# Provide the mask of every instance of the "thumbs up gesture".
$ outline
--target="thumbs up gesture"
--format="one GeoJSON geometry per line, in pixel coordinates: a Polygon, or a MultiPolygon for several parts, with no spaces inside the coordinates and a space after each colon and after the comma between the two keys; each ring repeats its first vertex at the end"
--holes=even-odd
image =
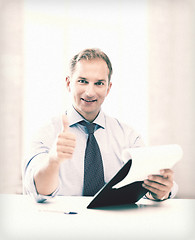
{"type": "Polygon", "coordinates": [[[75,148],[76,142],[76,137],[70,130],[68,120],[66,115],[63,115],[62,118],[63,128],[62,132],[58,135],[56,145],[55,147],[56,151],[56,156],[55,160],[56,160],[59,162],[61,162],[65,160],[66,159],[70,159],[72,156],[75,148]]]}
{"type": "Polygon", "coordinates": [[[62,115],[62,120],[63,128],[63,132],[67,131],[69,128],[69,124],[68,119],[66,115],[62,115]]]}

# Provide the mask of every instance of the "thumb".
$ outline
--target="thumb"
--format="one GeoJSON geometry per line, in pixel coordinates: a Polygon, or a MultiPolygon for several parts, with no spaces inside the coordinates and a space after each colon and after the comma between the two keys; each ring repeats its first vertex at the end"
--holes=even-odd
{"type": "Polygon", "coordinates": [[[62,121],[63,127],[63,131],[67,131],[69,128],[69,124],[68,119],[66,115],[62,115],[62,121]]]}

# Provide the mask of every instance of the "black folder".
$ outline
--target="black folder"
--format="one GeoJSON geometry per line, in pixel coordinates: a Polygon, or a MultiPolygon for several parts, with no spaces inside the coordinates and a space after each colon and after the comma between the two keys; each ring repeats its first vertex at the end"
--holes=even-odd
{"type": "Polygon", "coordinates": [[[149,191],[142,187],[142,185],[143,181],[137,181],[124,186],[119,188],[113,188],[113,185],[114,186],[126,177],[126,176],[129,172],[132,164],[132,160],[131,159],[126,162],[126,163],[116,174],[94,197],[87,207],[89,209],[105,207],[109,206],[122,205],[133,204],[143,197],[143,196],[149,191]]]}

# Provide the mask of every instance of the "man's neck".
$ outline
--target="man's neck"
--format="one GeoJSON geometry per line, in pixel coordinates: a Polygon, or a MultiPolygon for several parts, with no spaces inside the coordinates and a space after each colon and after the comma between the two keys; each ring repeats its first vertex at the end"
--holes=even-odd
{"type": "Polygon", "coordinates": [[[74,106],[73,104],[73,107],[77,113],[87,121],[89,122],[93,122],[98,116],[100,112],[99,110],[98,115],[97,113],[95,117],[93,116],[91,115],[93,114],[89,114],[89,116],[85,116],[78,111],[74,106]]]}

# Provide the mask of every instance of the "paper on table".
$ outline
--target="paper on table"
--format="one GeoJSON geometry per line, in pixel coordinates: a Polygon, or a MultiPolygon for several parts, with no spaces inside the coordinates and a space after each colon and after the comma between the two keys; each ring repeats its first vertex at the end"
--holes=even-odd
{"type": "Polygon", "coordinates": [[[166,168],[170,169],[180,160],[181,160],[183,153],[182,149],[179,145],[175,144],[170,144],[172,145],[163,145],[147,147],[133,148],[125,149],[122,154],[122,158],[124,162],[126,162],[130,159],[132,159],[132,164],[129,172],[125,178],[120,182],[116,184],[113,188],[119,188],[126,185],[136,181],[142,181],[146,179],[147,179],[148,175],[155,174],[159,174],[161,169],[166,169],[166,168]]]}

